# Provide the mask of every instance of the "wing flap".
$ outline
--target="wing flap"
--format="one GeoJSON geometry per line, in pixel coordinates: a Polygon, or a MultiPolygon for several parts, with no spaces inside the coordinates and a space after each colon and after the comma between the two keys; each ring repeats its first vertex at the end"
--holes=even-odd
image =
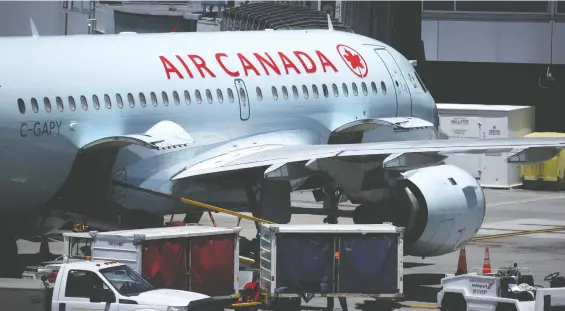
{"type": "MultiPolygon", "coordinates": [[[[527,149],[531,152],[536,149],[543,148],[552,148],[556,150],[565,149],[565,138],[520,138],[514,139],[464,140],[444,140],[406,141],[379,143],[351,144],[335,145],[301,145],[297,146],[289,145],[279,146],[275,148],[267,148],[246,154],[240,152],[238,156],[225,156],[228,161],[208,162],[205,167],[194,165],[186,168],[170,179],[176,180],[200,175],[275,165],[326,158],[338,157],[344,160],[351,159],[370,162],[380,158],[384,155],[388,156],[395,155],[389,161],[393,167],[398,165],[393,165],[394,160],[405,161],[402,167],[407,168],[406,161],[422,166],[432,165],[439,161],[445,156],[454,154],[504,152],[520,152],[527,149]],[[398,159],[403,155],[413,155],[408,158],[398,159]]],[[[526,163],[528,159],[523,158],[521,163],[526,163]]],[[[539,154],[535,159],[540,160],[539,154]]]]}

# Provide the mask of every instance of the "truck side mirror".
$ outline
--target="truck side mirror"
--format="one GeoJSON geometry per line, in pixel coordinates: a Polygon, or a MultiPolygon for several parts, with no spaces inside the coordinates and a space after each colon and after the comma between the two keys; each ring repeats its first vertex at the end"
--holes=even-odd
{"type": "Polygon", "coordinates": [[[97,289],[93,289],[91,293],[90,300],[90,302],[97,302],[112,303],[116,302],[116,299],[114,294],[111,290],[97,289]]]}

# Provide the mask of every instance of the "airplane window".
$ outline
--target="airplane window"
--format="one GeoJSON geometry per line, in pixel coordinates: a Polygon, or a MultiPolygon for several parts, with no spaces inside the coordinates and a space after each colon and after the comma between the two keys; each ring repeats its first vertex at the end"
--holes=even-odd
{"type": "Polygon", "coordinates": [[[257,96],[258,101],[262,101],[262,92],[260,88],[258,87],[256,88],[257,96]]]}
{"type": "Polygon", "coordinates": [[[63,111],[64,108],[62,99],[60,98],[62,97],[56,97],[56,100],[57,108],[59,111],[63,111]]]}
{"type": "Polygon", "coordinates": [[[175,105],[179,106],[178,105],[180,104],[180,100],[179,95],[177,92],[178,91],[173,91],[173,98],[175,105]]]}
{"type": "Polygon", "coordinates": [[[39,111],[37,100],[34,98],[31,99],[31,104],[33,112],[36,113],[39,111]]]}
{"type": "Polygon", "coordinates": [[[209,103],[210,104],[212,104],[213,100],[213,98],[210,90],[208,89],[206,89],[206,96],[209,103]]]}
{"type": "Polygon", "coordinates": [[[272,89],[273,99],[276,100],[278,99],[278,92],[276,87],[274,86],[272,86],[272,89]]]}
{"type": "Polygon", "coordinates": [[[387,91],[385,83],[382,81],[381,82],[381,88],[383,95],[386,95],[387,93],[387,91]]]}
{"type": "Polygon", "coordinates": [[[156,95],[153,91],[152,93],[151,91],[150,96],[152,104],[152,105],[156,107],[158,104],[156,95]]]}
{"type": "Polygon", "coordinates": [[[95,109],[98,110],[100,107],[99,99],[98,99],[97,95],[93,95],[92,97],[93,103],[95,109]]]}
{"type": "Polygon", "coordinates": [[[202,103],[202,99],[201,94],[199,90],[196,90],[195,93],[196,99],[198,104],[201,104],[202,103]]]}
{"type": "Polygon", "coordinates": [[[218,100],[219,103],[223,103],[223,95],[221,90],[219,89],[217,89],[217,93],[216,91],[218,100]]]}
{"type": "MultiPolygon", "coordinates": [[[[117,105],[121,110],[123,107],[123,102],[122,97],[118,94],[116,94],[116,99],[117,105]]],[[[132,103],[133,102],[130,102],[130,106],[132,103]]]]}
{"type": "Polygon", "coordinates": [[[361,84],[363,93],[366,97],[368,93],[368,91],[367,87],[365,83],[365,82],[362,82],[361,84]]]}
{"type": "Polygon", "coordinates": [[[335,97],[338,97],[339,95],[339,93],[338,88],[336,84],[332,84],[332,86],[333,92],[335,97]]]}
{"type": "MultiPolygon", "coordinates": [[[[127,96],[130,107],[135,107],[135,101],[134,96],[130,93],[129,92],[127,96]]],[[[143,104],[144,102],[142,104],[143,108],[145,105],[143,104]]],[[[145,99],[145,97],[143,96],[144,101],[145,99]]],[[[140,94],[142,95],[144,94],[140,94]]]]}
{"type": "Polygon", "coordinates": [[[371,86],[373,94],[376,95],[377,95],[377,87],[375,82],[371,82],[371,86]]]}
{"type": "Polygon", "coordinates": [[[17,100],[19,110],[21,114],[25,114],[26,110],[25,102],[21,98],[17,100]]]}
{"type": "Polygon", "coordinates": [[[83,109],[83,110],[87,111],[88,110],[88,106],[87,101],[85,96],[80,96],[81,105],[83,109]]]}
{"type": "Polygon", "coordinates": [[[245,91],[243,88],[239,88],[239,93],[240,99],[245,105],[246,100],[246,96],[245,91]]]}
{"type": "Polygon", "coordinates": [[[184,92],[184,96],[186,105],[190,105],[191,103],[191,99],[190,94],[186,89],[184,92]]]}
{"type": "Polygon", "coordinates": [[[110,98],[106,93],[104,96],[105,106],[108,108],[106,109],[111,109],[112,105],[110,98]]]}
{"type": "MultiPolygon", "coordinates": [[[[144,94],[140,92],[139,95],[140,103],[142,107],[146,107],[146,98],[144,94]]],[[[130,105],[131,107],[131,102],[130,105]]],[[[129,98],[129,95],[128,96],[129,98]]]]}
{"type": "Polygon", "coordinates": [[[162,97],[163,103],[165,106],[168,106],[169,102],[167,93],[163,91],[162,93],[162,97]]]}
{"type": "Polygon", "coordinates": [[[282,88],[283,96],[285,100],[288,99],[288,92],[286,86],[282,86],[282,88]]]}
{"type": "Polygon", "coordinates": [[[293,94],[296,100],[297,98],[298,100],[298,92],[297,87],[293,85],[292,88],[293,94]]]}
{"type": "Polygon", "coordinates": [[[73,97],[71,96],[68,97],[69,104],[69,108],[70,106],[71,111],[75,111],[76,107],[75,101],[73,97]]]}
{"type": "Polygon", "coordinates": [[[346,83],[342,83],[342,88],[344,96],[347,97],[348,95],[348,88],[346,83]]]}
{"type": "Polygon", "coordinates": [[[329,92],[327,87],[324,83],[322,86],[323,93],[326,98],[329,96],[329,92]]]}
{"type": "Polygon", "coordinates": [[[44,105],[46,112],[51,112],[51,105],[50,101],[46,96],[44,99],[44,105]]]}
{"type": "Polygon", "coordinates": [[[317,86],[314,84],[313,86],[312,84],[313,93],[315,98],[318,98],[319,95],[317,86]]]}
{"type": "Polygon", "coordinates": [[[309,97],[308,90],[307,86],[305,85],[303,85],[302,88],[305,100],[306,99],[309,97]]]}
{"type": "Polygon", "coordinates": [[[234,96],[233,92],[231,88],[229,88],[227,89],[228,97],[229,100],[232,104],[234,101],[234,96]]]}
{"type": "Polygon", "coordinates": [[[357,86],[355,83],[352,83],[352,85],[353,95],[356,96],[358,95],[358,91],[357,86]]]}

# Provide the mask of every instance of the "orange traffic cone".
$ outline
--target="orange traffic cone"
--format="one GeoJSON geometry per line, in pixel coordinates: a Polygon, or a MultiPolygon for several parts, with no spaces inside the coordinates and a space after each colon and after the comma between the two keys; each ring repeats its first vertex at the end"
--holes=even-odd
{"type": "Polygon", "coordinates": [[[483,275],[488,274],[492,273],[491,272],[490,258],[489,249],[490,248],[486,247],[485,250],[484,262],[482,272],[483,275]]]}
{"type": "Polygon", "coordinates": [[[465,249],[464,247],[460,249],[460,251],[457,268],[455,275],[467,274],[468,273],[467,269],[466,254],[465,249]]]}

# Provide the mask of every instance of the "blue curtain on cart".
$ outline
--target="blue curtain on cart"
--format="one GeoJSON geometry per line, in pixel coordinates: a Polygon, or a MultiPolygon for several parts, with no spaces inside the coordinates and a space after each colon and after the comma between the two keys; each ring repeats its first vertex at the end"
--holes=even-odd
{"type": "Polygon", "coordinates": [[[277,287],[284,293],[323,293],[332,292],[334,249],[334,240],[333,235],[298,235],[284,234],[277,241],[277,287]]]}
{"type": "Polygon", "coordinates": [[[398,261],[397,253],[398,251],[398,235],[392,235],[388,236],[382,235],[357,235],[345,234],[340,236],[339,285],[338,292],[345,293],[384,294],[389,294],[398,292],[398,277],[397,273],[398,261]]]}

